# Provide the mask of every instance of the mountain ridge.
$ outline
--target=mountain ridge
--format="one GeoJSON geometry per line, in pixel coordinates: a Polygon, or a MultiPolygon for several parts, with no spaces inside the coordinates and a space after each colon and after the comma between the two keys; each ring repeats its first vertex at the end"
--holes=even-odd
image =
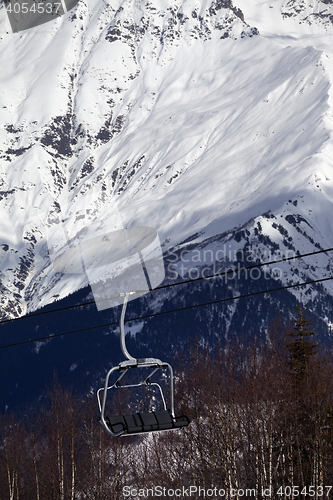
{"type": "MultiPolygon", "coordinates": [[[[265,222],[266,237],[279,236],[277,244],[284,246],[281,231],[293,232],[294,249],[332,248],[332,225],[326,215],[330,212],[333,196],[331,129],[332,125],[332,51],[329,47],[333,29],[328,16],[317,17],[310,26],[295,2],[288,3],[290,16],[284,17],[285,5],[277,1],[265,6],[267,13],[279,11],[277,26],[301,26],[297,37],[288,36],[286,31],[269,35],[268,15],[256,18],[261,3],[219,1],[142,3],[133,1],[79,3],[78,7],[55,22],[15,35],[5,32],[6,21],[4,9],[0,10],[0,51],[7,64],[0,81],[1,109],[1,247],[0,254],[2,318],[18,317],[89,285],[85,276],[59,276],[53,269],[48,254],[46,231],[62,206],[83,212],[88,225],[110,227],[115,204],[127,225],[150,225],[159,231],[164,251],[199,232],[203,240],[239,227],[269,211],[284,222],[265,222]],[[297,200],[303,209],[297,212],[287,200],[297,200]],[[296,222],[299,216],[308,222],[296,222]]],[[[312,276],[318,278],[329,262],[323,257],[312,276]]],[[[314,9],[320,10],[322,2],[316,2],[314,9]]],[[[326,291],[331,295],[331,287],[327,282],[326,291]]],[[[329,1],[324,8],[332,12],[329,1]]]]}

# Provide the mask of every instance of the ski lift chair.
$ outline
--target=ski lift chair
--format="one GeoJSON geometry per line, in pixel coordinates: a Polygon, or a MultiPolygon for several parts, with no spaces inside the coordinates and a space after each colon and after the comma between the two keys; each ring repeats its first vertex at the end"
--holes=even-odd
{"type": "MultiPolygon", "coordinates": [[[[99,420],[107,432],[114,436],[125,436],[147,432],[179,429],[189,424],[188,417],[175,417],[174,402],[173,369],[169,364],[155,358],[136,359],[128,353],[125,342],[124,317],[128,300],[139,297],[149,292],[161,283],[164,277],[164,267],[161,247],[156,230],[146,226],[135,226],[106,232],[98,227],[86,235],[85,231],[89,226],[75,229],[74,224],[80,211],[76,206],[64,209],[63,220],[58,220],[48,228],[47,236],[50,258],[56,271],[63,274],[86,274],[90,284],[98,311],[123,304],[120,322],[120,337],[122,352],[127,359],[107,372],[104,388],[99,389],[97,395],[100,414],[99,420]],[[135,387],[153,385],[158,387],[163,404],[163,410],[138,413],[132,415],[106,416],[106,403],[108,391],[114,388],[135,387]],[[151,382],[152,376],[158,371],[166,368],[169,372],[170,386],[170,405],[168,409],[161,385],[151,382]],[[120,385],[120,381],[128,371],[140,368],[147,368],[152,370],[150,374],[137,384],[120,385]],[[115,383],[109,387],[110,375],[118,371],[119,376],[115,383]],[[103,271],[105,280],[97,279],[103,271]],[[118,293],[121,289],[125,293],[118,293]]],[[[85,220],[84,213],[80,220],[85,220]]]]}
{"type": "Polygon", "coordinates": [[[100,413],[99,420],[106,431],[113,436],[127,436],[159,431],[174,430],[187,426],[190,422],[187,416],[182,416],[176,417],[174,410],[174,388],[173,371],[170,364],[155,358],[142,358],[137,359],[131,356],[126,348],[124,326],[124,319],[128,298],[131,293],[124,293],[124,299],[120,322],[120,339],[122,352],[127,359],[111,369],[107,373],[104,386],[98,390],[97,395],[100,413]],[[127,415],[110,416],[106,415],[106,403],[108,391],[114,389],[144,386],[149,386],[154,385],[158,388],[163,404],[163,409],[156,411],[144,412],[127,415]],[[158,370],[168,368],[170,384],[170,407],[167,408],[165,397],[160,384],[151,381],[152,377],[158,370]],[[120,381],[129,370],[139,369],[142,368],[148,368],[152,370],[149,375],[139,382],[135,384],[129,384],[121,385],[120,381]],[[113,384],[109,386],[110,375],[116,372],[120,375],[113,384]]]}

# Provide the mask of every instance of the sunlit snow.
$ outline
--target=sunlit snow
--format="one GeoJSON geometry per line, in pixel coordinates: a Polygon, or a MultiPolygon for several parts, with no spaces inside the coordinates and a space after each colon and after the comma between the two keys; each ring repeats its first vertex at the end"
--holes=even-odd
{"type": "MultiPolygon", "coordinates": [[[[0,237],[1,300],[5,316],[19,315],[53,301],[55,296],[63,297],[87,284],[87,276],[57,274],[48,255],[47,232],[54,222],[52,218],[64,204],[78,204],[91,213],[92,223],[112,228],[114,213],[112,209],[114,196],[125,226],[148,226],[156,229],[165,250],[198,232],[197,241],[231,230],[269,211],[277,216],[291,213],[289,200],[298,200],[297,213],[303,215],[314,229],[313,238],[324,248],[332,247],[333,160],[332,135],[333,23],[315,16],[309,23],[310,7],[308,1],[299,16],[291,15],[283,1],[235,0],[233,6],[244,13],[244,21],[230,9],[217,8],[219,2],[188,0],[162,1],[144,5],[140,0],[90,2],[80,2],[74,19],[72,12],[57,21],[17,34],[10,33],[4,8],[0,9],[0,143],[1,147],[0,166],[0,237]]],[[[293,240],[300,253],[314,251],[314,247],[294,230],[293,240]]],[[[318,260],[315,276],[321,276],[327,261],[326,257],[318,260]]],[[[312,1],[314,13],[320,12],[319,3],[333,13],[332,5],[312,1]]],[[[266,233],[278,239],[280,234],[267,224],[266,233]]]]}

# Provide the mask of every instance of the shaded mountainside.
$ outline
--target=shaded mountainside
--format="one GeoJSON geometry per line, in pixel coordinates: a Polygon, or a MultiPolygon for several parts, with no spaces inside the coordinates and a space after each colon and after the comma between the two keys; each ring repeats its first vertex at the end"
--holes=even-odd
{"type": "MultiPolygon", "coordinates": [[[[238,339],[239,345],[252,345],[255,338],[259,342],[275,342],[269,335],[269,327],[274,320],[279,320],[286,324],[294,320],[301,292],[309,310],[307,314],[317,334],[316,340],[329,347],[332,341],[331,328],[333,321],[333,299],[321,283],[289,289],[275,290],[296,282],[311,281],[316,269],[310,265],[311,257],[300,259],[302,263],[295,267],[294,261],[264,267],[253,267],[257,261],[254,257],[253,250],[256,241],[258,247],[270,249],[273,260],[289,257],[282,245],[260,232],[263,220],[274,221],[275,217],[267,214],[230,233],[219,235],[197,244],[186,242],[180,248],[171,247],[164,256],[166,279],[164,284],[171,285],[188,279],[188,283],[153,291],[128,305],[126,316],[127,348],[134,357],[157,357],[172,364],[176,355],[182,352],[185,362],[188,356],[187,343],[196,336],[203,345],[226,346],[228,342],[238,339]],[[199,277],[213,275],[214,278],[195,281],[199,277]],[[211,262],[212,255],[219,257],[217,261],[211,262]],[[157,314],[156,316],[135,320],[133,319],[157,314]],[[238,270],[250,266],[251,270],[245,271],[238,270]],[[238,260],[230,260],[235,254],[238,260]],[[231,242],[238,244],[232,248],[231,242]]],[[[1,410],[12,409],[44,398],[55,374],[62,384],[78,388],[79,392],[87,393],[94,392],[102,383],[106,370],[125,359],[120,349],[118,324],[122,306],[98,312],[88,289],[84,289],[44,309],[40,312],[65,307],[67,310],[19,320],[1,326],[2,345],[43,338],[43,340],[4,349],[0,351],[2,359],[0,373],[4,383],[1,392],[1,410]],[[71,309],[72,304],[90,302],[87,306],[71,309]],[[67,332],[77,332],[67,336],[59,336],[67,332]],[[54,335],[59,337],[51,340],[46,337],[54,335]]],[[[286,231],[280,223],[276,230],[286,238],[286,231]]],[[[320,257],[329,260],[330,256],[325,253],[320,257]]]]}

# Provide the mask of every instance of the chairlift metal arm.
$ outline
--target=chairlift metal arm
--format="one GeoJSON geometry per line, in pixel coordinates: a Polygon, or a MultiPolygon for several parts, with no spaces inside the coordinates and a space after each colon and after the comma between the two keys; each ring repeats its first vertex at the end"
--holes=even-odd
{"type": "MultiPolygon", "coordinates": [[[[156,367],[150,375],[145,379],[145,384],[149,380],[158,369],[165,367],[169,368],[170,380],[170,394],[171,412],[173,417],[175,416],[174,411],[174,392],[173,369],[169,363],[163,363],[159,360],[152,358],[137,359],[130,355],[127,349],[126,345],[126,341],[124,325],[124,319],[129,296],[131,292],[126,292],[124,295],[124,299],[122,311],[120,321],[120,334],[121,348],[123,353],[127,360],[135,362],[135,367],[156,367]]],[[[129,363],[124,362],[123,366],[119,365],[121,368],[126,366],[131,367],[129,363]]],[[[164,404],[165,404],[164,396],[163,398],[164,404]]],[[[119,383],[120,377],[117,382],[119,383]]]]}
{"type": "Polygon", "coordinates": [[[125,384],[123,385],[119,384],[119,382],[128,370],[127,370],[124,372],[122,374],[110,388],[113,387],[117,388],[134,387],[138,387],[144,385],[152,385],[149,380],[154,374],[157,370],[161,369],[162,368],[158,367],[151,372],[148,377],[146,377],[139,382],[138,382],[135,384],[125,384]]]}
{"type": "Polygon", "coordinates": [[[97,393],[98,402],[100,411],[100,416],[99,418],[101,423],[106,431],[110,434],[116,437],[121,435],[124,431],[122,430],[116,433],[112,432],[112,431],[107,424],[105,418],[105,409],[109,378],[112,372],[117,371],[118,367],[116,366],[111,369],[107,374],[104,386],[104,388],[99,389],[97,393]],[[100,398],[100,392],[103,391],[103,396],[102,403],[101,405],[100,398]]]}
{"type": "Polygon", "coordinates": [[[162,368],[158,367],[156,368],[150,373],[148,377],[147,376],[143,382],[144,383],[148,385],[150,384],[150,378],[160,369],[162,368]]]}
{"type": "Polygon", "coordinates": [[[127,351],[125,336],[124,323],[124,319],[128,300],[130,293],[129,294],[128,292],[124,294],[124,299],[121,316],[120,323],[120,336],[121,348],[124,355],[128,360],[135,360],[135,358],[129,354],[128,349],[127,351]]]}
{"type": "Polygon", "coordinates": [[[151,386],[153,385],[158,387],[162,401],[163,401],[164,409],[167,410],[167,407],[163,392],[161,386],[157,383],[156,382],[148,384],[151,386]]]}

